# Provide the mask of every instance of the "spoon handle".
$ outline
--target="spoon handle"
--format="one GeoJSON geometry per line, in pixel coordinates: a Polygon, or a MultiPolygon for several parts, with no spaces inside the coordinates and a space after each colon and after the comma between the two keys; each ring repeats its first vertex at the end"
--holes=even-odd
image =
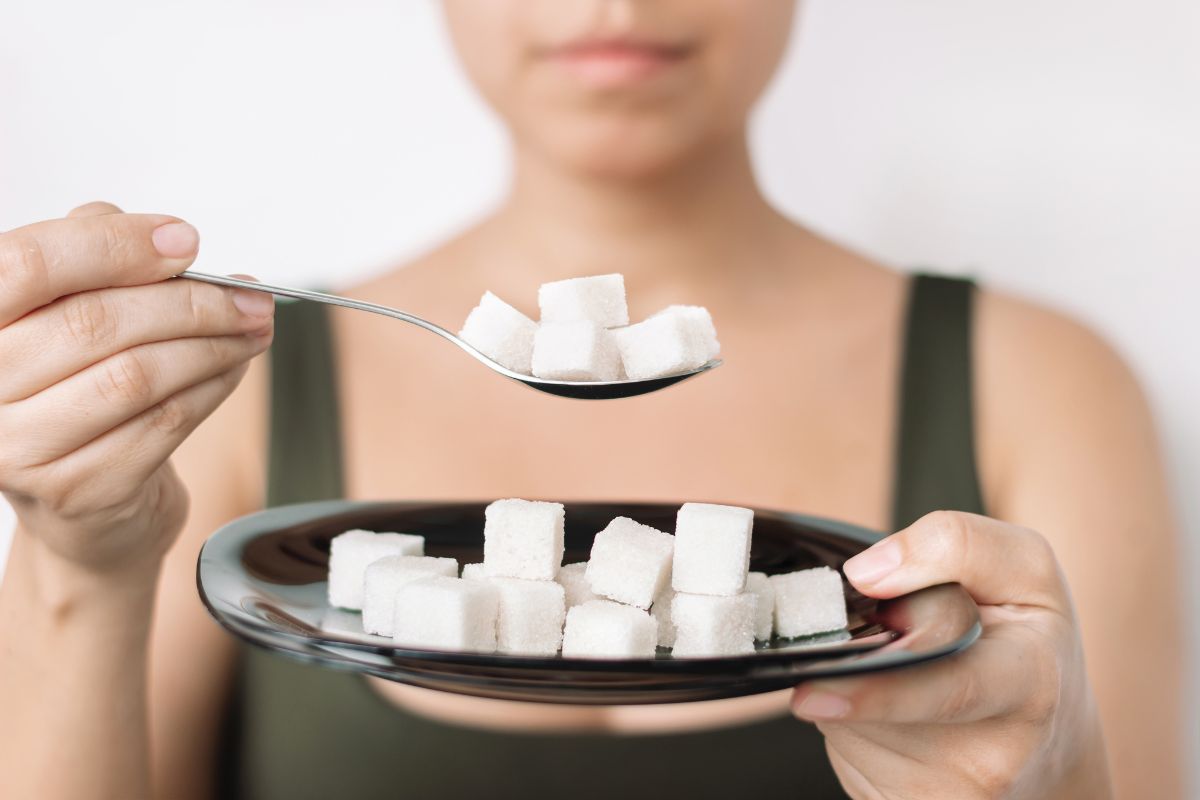
{"type": "Polygon", "coordinates": [[[175,277],[182,278],[229,287],[252,290],[295,299],[312,301],[379,314],[411,323],[458,343],[458,338],[445,329],[433,323],[402,311],[386,306],[314,291],[269,284],[226,276],[215,275],[191,270],[186,270],[175,277]]]}

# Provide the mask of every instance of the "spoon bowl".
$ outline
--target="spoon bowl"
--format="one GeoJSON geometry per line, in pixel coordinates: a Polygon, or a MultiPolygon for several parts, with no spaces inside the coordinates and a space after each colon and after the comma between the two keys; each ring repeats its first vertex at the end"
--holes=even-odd
{"type": "Polygon", "coordinates": [[[286,287],[237,278],[188,270],[180,273],[177,277],[223,286],[261,292],[294,299],[312,301],[379,314],[418,326],[451,342],[491,370],[536,390],[549,394],[577,399],[594,400],[616,399],[641,395],[657,391],[720,366],[722,360],[713,360],[695,369],[678,374],[647,379],[599,382],[549,380],[519,373],[506,368],[448,330],[414,315],[386,306],[315,291],[286,287]]]}

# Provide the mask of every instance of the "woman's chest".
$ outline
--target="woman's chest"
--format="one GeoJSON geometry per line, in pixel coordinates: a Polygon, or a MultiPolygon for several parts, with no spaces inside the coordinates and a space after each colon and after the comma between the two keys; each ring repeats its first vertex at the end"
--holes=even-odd
{"type": "MultiPolygon", "coordinates": [[[[733,360],[714,372],[654,395],[621,401],[583,402],[544,396],[496,376],[464,359],[449,362],[413,384],[394,384],[365,369],[342,383],[356,388],[344,397],[348,490],[354,498],[490,499],[513,496],[564,501],[592,499],[620,500],[707,501],[804,511],[882,528],[890,495],[893,390],[885,369],[829,371],[822,376],[772,373],[769,364],[733,360]]],[[[499,729],[664,732],[741,724],[785,713],[787,692],[734,701],[665,707],[552,708],[451,697],[373,681],[380,696],[415,713],[459,725],[499,729]]]]}
{"type": "MultiPolygon", "coordinates": [[[[891,492],[898,350],[898,305],[855,325],[832,325],[796,315],[762,316],[737,322],[733,313],[714,314],[731,323],[721,329],[724,367],[653,395],[616,401],[573,401],[540,394],[496,375],[445,344],[413,332],[389,330],[356,318],[337,330],[347,494],[356,499],[490,499],[511,496],[557,500],[706,501],[803,511],[882,529],[887,523],[891,492]]],[[[787,692],[733,701],[658,708],[546,708],[436,695],[397,685],[373,681],[374,688],[390,702],[454,724],[508,729],[517,724],[531,730],[669,731],[737,724],[784,713],[787,692]]]]}
{"type": "Polygon", "coordinates": [[[648,397],[609,401],[577,401],[543,395],[494,374],[441,343],[409,335],[384,348],[378,341],[355,348],[351,340],[340,347],[342,398],[348,494],[362,498],[488,498],[516,496],[563,500],[704,500],[787,509],[832,516],[875,527],[883,526],[890,494],[895,394],[895,355],[892,347],[781,347],[779,342],[746,341],[734,334],[725,341],[724,367],[648,397]]]}

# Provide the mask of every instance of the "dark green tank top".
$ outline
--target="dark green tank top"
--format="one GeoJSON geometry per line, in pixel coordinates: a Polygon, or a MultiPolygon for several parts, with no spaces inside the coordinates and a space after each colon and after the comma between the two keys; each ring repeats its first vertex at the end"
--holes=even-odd
{"type": "MultiPolygon", "coordinates": [[[[435,722],[394,707],[377,696],[360,676],[299,663],[247,646],[241,650],[238,682],[225,739],[222,798],[269,800],[412,798],[554,798],[619,800],[623,798],[844,797],[826,757],[822,738],[813,726],[786,717],[718,731],[654,736],[558,735],[483,732],[435,722]]],[[[897,530],[930,510],[947,508],[983,512],[976,471],[972,414],[971,341],[972,284],[962,280],[917,275],[911,284],[901,376],[892,523],[897,530]]],[[[335,368],[325,305],[279,304],[272,364],[268,505],[340,497],[343,485],[335,368]]]]}

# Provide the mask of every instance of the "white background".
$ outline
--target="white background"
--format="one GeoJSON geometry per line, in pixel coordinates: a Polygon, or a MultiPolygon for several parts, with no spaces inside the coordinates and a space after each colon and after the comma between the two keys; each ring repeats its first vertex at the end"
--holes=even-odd
{"type": "MultiPolygon", "coordinates": [[[[966,3],[959,0],[811,0],[791,54],[758,117],[754,137],[760,175],[771,197],[790,214],[889,263],[961,270],[1068,310],[1103,331],[1134,364],[1159,415],[1189,547],[1191,575],[1200,569],[1200,494],[1200,371],[1194,306],[1200,293],[1200,4],[1190,0],[1054,0],[1037,3],[966,3]]],[[[204,2],[5,0],[0,8],[0,230],[61,213],[79,202],[105,197],[129,209],[178,213],[199,226],[205,238],[201,265],[213,272],[251,272],[265,279],[344,286],[431,244],[489,206],[505,184],[504,140],[495,123],[470,93],[449,54],[433,0],[211,0],[204,2]]],[[[0,510],[0,553],[10,525],[0,510]]]]}

